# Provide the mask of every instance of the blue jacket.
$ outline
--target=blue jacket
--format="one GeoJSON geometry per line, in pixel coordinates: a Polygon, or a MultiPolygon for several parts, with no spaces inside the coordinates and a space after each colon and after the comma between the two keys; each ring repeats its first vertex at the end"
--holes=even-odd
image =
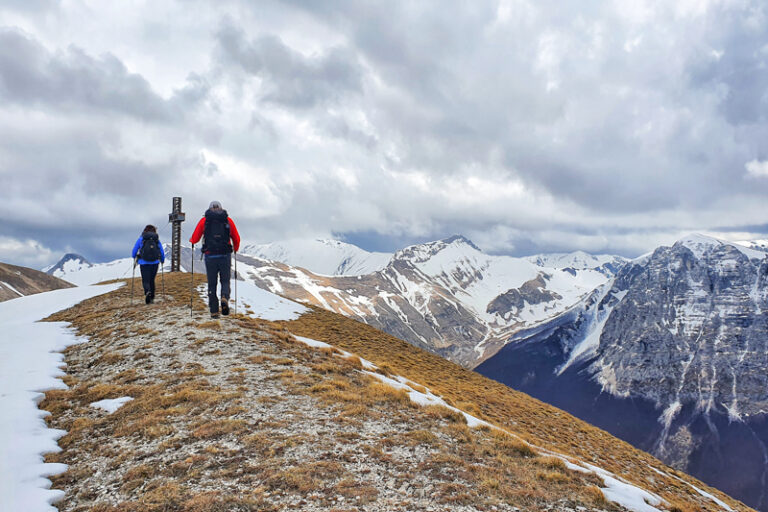
{"type": "MultiPolygon", "coordinates": [[[[158,243],[159,249],[160,249],[161,259],[153,261],[146,261],[142,259],[138,259],[138,264],[142,265],[164,263],[165,257],[164,251],[162,243],[158,243]]],[[[140,235],[134,246],[131,257],[135,259],[142,245],[143,237],[140,235]]]]}

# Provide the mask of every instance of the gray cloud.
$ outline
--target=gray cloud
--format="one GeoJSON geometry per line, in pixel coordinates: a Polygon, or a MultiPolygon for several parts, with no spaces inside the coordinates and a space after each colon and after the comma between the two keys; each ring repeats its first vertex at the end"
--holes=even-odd
{"type": "Polygon", "coordinates": [[[266,35],[251,41],[247,40],[244,31],[229,22],[225,22],[216,33],[221,56],[226,60],[234,63],[248,73],[261,77],[267,81],[266,89],[263,94],[263,100],[295,108],[310,108],[320,103],[336,101],[352,92],[359,93],[361,89],[361,71],[353,53],[346,48],[334,47],[321,55],[311,56],[304,56],[285,45],[278,36],[266,35]]]}
{"type": "Polygon", "coordinates": [[[192,219],[213,199],[224,200],[248,241],[335,234],[381,249],[461,232],[493,252],[521,254],[538,251],[580,249],[638,254],[691,229],[736,235],[765,233],[764,203],[768,180],[747,173],[745,163],[768,161],[767,7],[760,2],[601,3],[566,5],[556,1],[395,2],[227,1],[217,2],[160,0],[149,10],[116,11],[107,4],[91,5],[86,15],[79,3],[48,10],[46,21],[16,5],[11,18],[20,26],[0,29],[0,178],[9,199],[0,204],[0,235],[9,247],[79,250],[95,260],[122,255],[144,223],[163,223],[172,196],[181,194],[192,219]]]}
{"type": "Polygon", "coordinates": [[[0,27],[0,97],[7,102],[33,106],[43,105],[78,112],[84,110],[115,112],[150,121],[169,121],[182,115],[183,111],[203,99],[207,93],[207,86],[199,76],[192,74],[187,82],[169,102],[154,93],[149,83],[141,75],[130,73],[119,59],[108,53],[97,59],[90,56],[82,49],[72,46],[59,53],[50,53],[40,43],[16,30],[0,27]]]}

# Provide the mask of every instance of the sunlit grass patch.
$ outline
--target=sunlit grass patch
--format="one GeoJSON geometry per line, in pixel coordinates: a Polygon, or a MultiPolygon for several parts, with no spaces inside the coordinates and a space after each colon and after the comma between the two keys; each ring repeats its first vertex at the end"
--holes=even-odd
{"type": "Polygon", "coordinates": [[[377,489],[371,485],[365,482],[360,482],[351,477],[347,477],[338,482],[333,488],[333,492],[346,498],[354,498],[358,504],[366,504],[376,500],[379,493],[377,489]]]}
{"type": "Polygon", "coordinates": [[[220,437],[229,434],[238,434],[246,432],[248,428],[247,422],[243,420],[221,419],[222,420],[217,420],[206,422],[196,427],[192,432],[192,436],[196,438],[205,439],[220,437]]]}

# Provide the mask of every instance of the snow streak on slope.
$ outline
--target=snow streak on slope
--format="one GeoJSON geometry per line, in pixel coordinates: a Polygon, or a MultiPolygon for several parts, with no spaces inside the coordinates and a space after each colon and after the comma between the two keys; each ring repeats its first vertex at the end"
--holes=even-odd
{"type": "Polygon", "coordinates": [[[69,345],[79,342],[63,323],[41,323],[37,321],[88,298],[115,290],[121,283],[106,286],[69,288],[36,294],[0,303],[0,323],[3,327],[3,335],[0,339],[0,449],[0,510],[33,512],[57,510],[51,504],[63,495],[63,491],[49,490],[50,481],[44,477],[65,471],[64,464],[47,464],[43,462],[43,453],[60,451],[56,441],[64,432],[47,428],[43,418],[50,413],[37,409],[37,405],[44,397],[43,392],[52,389],[62,389],[66,387],[58,377],[65,375],[61,369],[63,355],[59,352],[69,345]]]}

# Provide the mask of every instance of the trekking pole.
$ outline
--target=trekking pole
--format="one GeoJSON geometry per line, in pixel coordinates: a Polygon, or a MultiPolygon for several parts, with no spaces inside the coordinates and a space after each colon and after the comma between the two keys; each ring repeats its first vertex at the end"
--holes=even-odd
{"type": "Polygon", "coordinates": [[[194,261],[195,257],[194,250],[194,244],[192,244],[191,269],[190,293],[190,316],[193,317],[193,299],[192,292],[194,285],[194,261]]]}
{"type": "Polygon", "coordinates": [[[134,257],[133,262],[133,266],[131,284],[131,296],[130,303],[132,306],[133,302],[133,295],[135,276],[136,260],[134,257]]]}
{"type": "Polygon", "coordinates": [[[237,261],[236,252],[234,252],[235,272],[235,298],[234,309],[234,313],[237,314],[237,282],[238,278],[237,269],[237,261]]]}
{"type": "Polygon", "coordinates": [[[162,291],[163,298],[165,301],[165,295],[164,276],[164,264],[165,263],[161,262],[160,267],[161,271],[161,275],[162,291]]]}

